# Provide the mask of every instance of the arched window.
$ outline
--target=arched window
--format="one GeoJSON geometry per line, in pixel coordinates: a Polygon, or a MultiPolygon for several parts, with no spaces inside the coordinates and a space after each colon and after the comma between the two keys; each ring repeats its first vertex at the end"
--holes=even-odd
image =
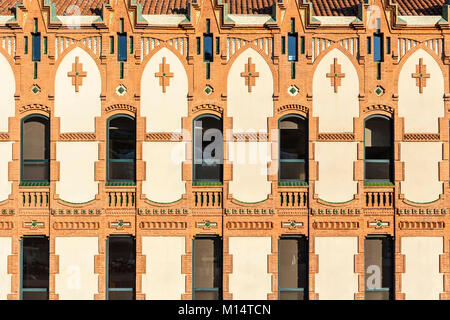
{"type": "Polygon", "coordinates": [[[200,183],[204,182],[217,183],[222,182],[223,154],[222,120],[218,117],[211,115],[198,116],[194,121],[194,130],[193,159],[193,171],[194,183],[200,183]]]}
{"type": "Polygon", "coordinates": [[[118,115],[108,119],[107,128],[107,180],[110,183],[118,182],[127,183],[135,183],[136,136],[136,126],[134,118],[126,115],[118,115]]]}
{"type": "Polygon", "coordinates": [[[44,116],[35,114],[27,117],[22,120],[21,159],[21,183],[48,183],[50,172],[49,168],[50,150],[50,134],[49,119],[44,116]]]}
{"type": "Polygon", "coordinates": [[[300,116],[294,115],[290,115],[279,119],[279,181],[281,184],[288,183],[299,183],[307,181],[307,159],[308,141],[307,120],[300,116]]]}
{"type": "Polygon", "coordinates": [[[392,122],[390,118],[381,115],[378,115],[367,118],[365,121],[364,139],[365,153],[365,182],[392,182],[393,167],[392,169],[393,160],[392,139],[392,122]]]}

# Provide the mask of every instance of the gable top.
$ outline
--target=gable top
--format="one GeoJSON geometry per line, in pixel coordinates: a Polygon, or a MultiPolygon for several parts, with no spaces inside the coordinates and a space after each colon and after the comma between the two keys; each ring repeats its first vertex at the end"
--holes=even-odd
{"type": "MultiPolygon", "coordinates": [[[[312,4],[313,12],[313,16],[357,16],[358,12],[358,5],[364,3],[364,0],[309,0],[312,4]]],[[[447,3],[447,0],[392,0],[393,3],[397,3],[399,16],[417,16],[442,15],[442,6],[447,3]]],[[[188,8],[188,3],[194,0],[136,0],[136,3],[141,4],[142,8],[142,14],[147,15],[182,14],[187,14],[188,8]]],[[[278,0],[222,0],[222,3],[228,4],[228,14],[271,14],[273,6],[278,0]]],[[[108,3],[108,0],[51,0],[56,6],[56,15],[63,16],[70,6],[78,6],[80,9],[80,14],[84,16],[92,16],[101,15],[101,11],[104,4],[108,3]]],[[[16,8],[16,3],[22,2],[18,0],[0,0],[0,15],[13,15],[16,8]]],[[[67,14],[72,16],[72,12],[67,14]]]]}

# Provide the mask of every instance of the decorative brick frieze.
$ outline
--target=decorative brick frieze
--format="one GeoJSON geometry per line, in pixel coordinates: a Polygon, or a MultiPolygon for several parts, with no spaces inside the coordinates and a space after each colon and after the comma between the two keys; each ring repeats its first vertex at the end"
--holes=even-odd
{"type": "Polygon", "coordinates": [[[353,142],[355,139],[355,135],[352,133],[319,133],[318,136],[318,141],[335,142],[353,142]]]}
{"type": "Polygon", "coordinates": [[[400,221],[398,224],[399,229],[404,230],[441,230],[445,228],[445,223],[442,221],[430,222],[432,221],[400,221]]]}
{"type": "Polygon", "coordinates": [[[316,221],[312,223],[312,227],[316,230],[356,230],[360,227],[358,222],[353,222],[333,221],[316,221]]]}
{"type": "Polygon", "coordinates": [[[61,141],[70,141],[74,142],[79,141],[96,141],[96,134],[94,133],[61,133],[59,139],[61,141]]]}
{"type": "Polygon", "coordinates": [[[171,132],[158,132],[154,133],[147,133],[145,136],[145,141],[154,142],[178,142],[183,141],[183,137],[181,133],[171,132]]]}
{"type": "Polygon", "coordinates": [[[65,221],[63,222],[57,222],[53,223],[53,229],[56,230],[99,230],[100,228],[100,223],[98,222],[79,222],[69,221],[65,221]]]}
{"type": "Polygon", "coordinates": [[[264,221],[254,221],[250,222],[246,221],[230,221],[226,223],[226,225],[227,229],[232,230],[269,230],[273,229],[273,224],[272,222],[264,221]]]}
{"type": "Polygon", "coordinates": [[[188,226],[186,222],[182,222],[162,221],[153,221],[149,222],[140,222],[139,225],[139,229],[146,230],[185,230],[188,226]]]}
{"type": "Polygon", "coordinates": [[[429,133],[405,133],[403,139],[403,141],[408,142],[435,142],[440,141],[440,135],[439,133],[435,134],[429,133]]]}

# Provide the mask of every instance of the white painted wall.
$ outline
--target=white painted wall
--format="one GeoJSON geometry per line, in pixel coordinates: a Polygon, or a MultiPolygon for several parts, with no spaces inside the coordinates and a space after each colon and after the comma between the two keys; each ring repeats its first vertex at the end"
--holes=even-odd
{"type": "Polygon", "coordinates": [[[234,199],[244,202],[257,202],[265,200],[271,192],[271,184],[268,180],[268,163],[271,159],[271,142],[228,142],[228,158],[232,163],[232,181],[229,182],[229,191],[232,195],[234,199]]]}
{"type": "Polygon", "coordinates": [[[7,300],[7,295],[11,293],[11,274],[8,274],[8,256],[12,254],[12,237],[0,237],[0,300],[7,300]]]}
{"type": "Polygon", "coordinates": [[[404,129],[405,133],[439,133],[439,126],[438,118],[444,116],[445,111],[443,98],[444,94],[444,80],[442,72],[439,65],[431,55],[422,49],[417,49],[408,59],[403,66],[399,76],[398,85],[398,92],[399,96],[398,107],[398,111],[399,117],[404,117],[404,129]],[[416,72],[416,67],[419,63],[419,58],[423,58],[423,63],[426,67],[426,73],[430,74],[430,78],[426,80],[426,87],[423,88],[423,93],[419,94],[419,88],[416,84],[416,79],[412,78],[412,74],[416,72]]]}
{"type": "Polygon", "coordinates": [[[253,49],[249,48],[240,54],[233,63],[229,71],[227,79],[227,108],[228,116],[233,118],[233,132],[240,132],[248,130],[254,130],[266,132],[268,127],[267,118],[273,116],[273,75],[268,65],[261,55],[253,49]],[[248,92],[248,86],[245,85],[245,78],[241,76],[241,73],[246,71],[245,66],[248,62],[248,57],[252,58],[252,64],[255,64],[255,72],[259,72],[259,77],[256,78],[255,84],[252,88],[252,92],[248,92]]]}
{"type": "Polygon", "coordinates": [[[94,300],[94,294],[98,293],[98,274],[94,274],[94,256],[99,254],[98,249],[98,237],[55,237],[55,254],[59,256],[59,274],[55,274],[55,293],[59,295],[59,300],[94,300]]]}
{"type": "Polygon", "coordinates": [[[12,146],[13,142],[0,142],[0,155],[1,153],[0,162],[0,201],[7,200],[10,194],[11,194],[11,190],[12,182],[8,181],[8,162],[12,162],[12,146]]]}
{"type": "Polygon", "coordinates": [[[323,200],[330,202],[344,202],[352,200],[357,191],[357,183],[354,179],[354,162],[357,161],[357,143],[353,142],[315,142],[315,159],[318,163],[318,179],[315,183],[315,193],[323,200]]]}
{"type": "Polygon", "coordinates": [[[180,300],[183,293],[185,293],[185,275],[181,273],[181,265],[182,257],[185,253],[185,237],[159,237],[151,236],[149,237],[142,237],[142,254],[146,256],[146,272],[142,277],[142,291],[146,296],[146,300],[180,300]]]}
{"type": "Polygon", "coordinates": [[[8,117],[14,117],[15,113],[15,101],[14,97],[16,88],[14,74],[10,64],[6,58],[0,53],[0,86],[2,93],[0,96],[0,107],[1,113],[0,122],[0,132],[8,132],[8,117]]]}
{"type": "Polygon", "coordinates": [[[442,161],[442,142],[401,142],[401,159],[404,163],[404,181],[401,182],[401,191],[405,196],[406,199],[416,202],[428,202],[437,200],[443,191],[443,184],[439,180],[439,161],[442,161]]]}
{"type": "Polygon", "coordinates": [[[359,117],[359,80],[357,72],[354,66],[347,56],[336,47],[323,57],[316,69],[313,76],[313,117],[319,117],[319,132],[353,132],[353,117],[359,117]],[[341,65],[341,73],[345,73],[345,77],[341,79],[341,86],[338,87],[338,92],[334,93],[334,86],[331,85],[331,79],[325,75],[331,72],[331,67],[334,63],[334,58],[337,58],[337,63],[341,65]]]}
{"type": "Polygon", "coordinates": [[[229,237],[229,252],[233,257],[233,271],[229,276],[229,292],[233,294],[233,300],[267,300],[267,294],[272,293],[272,277],[268,272],[268,255],[272,253],[272,241],[271,237],[229,237]]]}
{"type": "Polygon", "coordinates": [[[93,200],[98,192],[98,182],[94,181],[95,167],[95,161],[98,161],[98,142],[57,142],[56,147],[56,161],[60,161],[60,180],[56,182],[56,192],[62,200],[75,203],[81,203],[93,200]]]}
{"type": "Polygon", "coordinates": [[[319,300],[354,300],[354,293],[358,292],[358,276],[354,272],[354,257],[357,253],[358,237],[315,237],[315,252],[318,256],[318,272],[315,276],[315,292],[319,294],[319,300]]]}
{"type": "Polygon", "coordinates": [[[141,115],[146,118],[146,132],[181,132],[182,122],[182,117],[188,116],[188,104],[187,100],[188,88],[188,78],[184,66],[176,55],[167,48],[162,48],[148,61],[143,72],[141,82],[141,115]],[[170,65],[170,72],[174,73],[170,81],[170,85],[166,87],[166,93],[163,93],[163,88],[159,85],[160,78],[154,75],[159,72],[163,57],[166,57],[166,64],[170,65]]]}
{"type": "Polygon", "coordinates": [[[95,62],[90,55],[81,48],[75,48],[64,57],[57,70],[55,80],[55,117],[60,117],[60,132],[95,132],[95,117],[101,116],[101,103],[100,99],[101,89],[101,76],[98,68],[95,62]],[[79,61],[82,65],[82,71],[86,72],[87,76],[82,78],[82,84],[79,88],[79,92],[75,92],[75,86],[72,85],[72,78],[67,75],[72,69],[76,57],[79,57],[79,61]]]}
{"type": "Polygon", "coordinates": [[[401,237],[401,251],[405,256],[405,273],[402,274],[402,292],[405,293],[405,298],[415,300],[435,300],[439,299],[439,294],[443,292],[443,276],[439,271],[439,255],[443,253],[443,237],[401,237]]]}
{"type": "Polygon", "coordinates": [[[146,180],[142,183],[143,192],[147,198],[153,201],[166,203],[179,200],[185,192],[185,181],[182,180],[182,163],[185,159],[186,142],[143,142],[143,159],[146,164],[146,180]]]}

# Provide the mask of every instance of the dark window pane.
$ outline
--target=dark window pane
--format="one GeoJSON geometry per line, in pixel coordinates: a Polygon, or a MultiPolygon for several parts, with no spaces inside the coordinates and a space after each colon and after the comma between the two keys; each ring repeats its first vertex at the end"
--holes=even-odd
{"type": "Polygon", "coordinates": [[[134,300],[135,298],[135,296],[134,291],[109,291],[108,296],[108,300],[134,300]]]}
{"type": "Polygon", "coordinates": [[[23,176],[22,180],[25,181],[48,181],[49,179],[49,163],[47,162],[30,162],[24,161],[23,166],[23,176]]]}
{"type": "Polygon", "coordinates": [[[134,181],[135,179],[135,163],[134,161],[124,162],[118,162],[110,161],[109,164],[109,173],[108,180],[125,180],[134,181]]]}
{"type": "Polygon", "coordinates": [[[389,147],[392,145],[391,120],[379,117],[375,117],[369,119],[365,121],[365,147],[389,147]]]}
{"type": "Polygon", "coordinates": [[[291,118],[286,118],[280,121],[280,159],[306,159],[307,144],[307,140],[306,121],[300,118],[296,117],[289,117],[291,118]]]}
{"type": "Polygon", "coordinates": [[[136,133],[135,123],[134,119],[132,119],[125,117],[118,117],[110,120],[109,127],[109,155],[110,159],[135,159],[136,140],[136,133]]]}
{"type": "Polygon", "coordinates": [[[219,292],[217,291],[195,291],[194,296],[194,300],[219,300],[219,292]]]}
{"type": "Polygon", "coordinates": [[[194,239],[194,254],[195,252],[194,261],[194,288],[219,288],[221,285],[221,272],[219,244],[217,239],[194,239]]]}
{"type": "Polygon", "coordinates": [[[39,33],[37,34],[33,34],[32,37],[32,61],[40,61],[41,59],[41,37],[39,33]]]}
{"type": "Polygon", "coordinates": [[[194,180],[199,181],[222,181],[223,146],[222,125],[222,120],[212,117],[203,117],[200,119],[194,121],[194,180]]]}
{"type": "Polygon", "coordinates": [[[389,300],[393,287],[393,243],[391,238],[387,237],[378,237],[376,238],[367,238],[364,243],[365,261],[365,299],[370,300],[389,300]]]}
{"type": "Polygon", "coordinates": [[[306,180],[306,166],[305,162],[285,162],[281,161],[280,164],[280,180],[306,180]]]}
{"type": "Polygon", "coordinates": [[[48,292],[22,292],[22,300],[48,300],[48,292]]]}
{"type": "Polygon", "coordinates": [[[22,240],[22,288],[48,288],[49,278],[49,242],[47,238],[25,237],[22,240]]]}
{"type": "Polygon", "coordinates": [[[390,180],[391,177],[390,172],[390,163],[389,161],[385,162],[374,162],[366,161],[365,166],[365,170],[366,180],[390,180]]]}
{"type": "Polygon", "coordinates": [[[24,160],[42,160],[49,159],[49,123],[48,119],[40,117],[32,117],[25,120],[23,124],[23,143],[22,148],[23,156],[22,154],[24,160]]]}
{"type": "Polygon", "coordinates": [[[382,49],[383,41],[383,36],[381,35],[374,35],[374,39],[373,37],[374,43],[374,53],[373,58],[374,56],[374,61],[379,62],[381,62],[383,58],[383,47],[382,49]]]}
{"type": "Polygon", "coordinates": [[[109,135],[108,146],[108,162],[109,166],[108,177],[109,180],[135,180],[135,168],[136,146],[136,131],[135,120],[127,117],[118,117],[109,121],[109,126],[108,131],[109,135]],[[123,160],[121,161],[110,161],[112,160],[123,160]]]}
{"type": "Polygon", "coordinates": [[[280,300],[304,300],[304,292],[302,291],[280,291],[280,300]]]}
{"type": "Polygon", "coordinates": [[[365,121],[365,133],[364,131],[365,139],[365,179],[390,180],[392,170],[391,166],[393,153],[392,150],[392,125],[391,120],[380,117],[374,117],[365,121]],[[369,160],[386,160],[384,161],[371,161],[369,160]]]}
{"type": "Polygon", "coordinates": [[[303,292],[296,290],[291,290],[287,291],[282,289],[303,289],[303,291],[307,291],[308,276],[307,267],[307,259],[308,253],[306,245],[307,245],[305,238],[283,238],[279,240],[279,282],[280,294],[279,298],[288,300],[301,299],[305,298],[303,292]]]}
{"type": "Polygon", "coordinates": [[[213,36],[211,35],[204,35],[204,39],[203,43],[204,49],[204,61],[207,62],[212,62],[213,60],[213,36]]]}
{"type": "Polygon", "coordinates": [[[296,34],[292,35],[288,35],[288,60],[291,61],[297,61],[298,55],[298,38],[296,34]]]}
{"type": "Polygon", "coordinates": [[[108,264],[108,288],[135,288],[136,268],[135,240],[131,237],[109,237],[109,250],[108,255],[109,259],[108,264]]]}
{"type": "Polygon", "coordinates": [[[119,34],[118,37],[118,61],[127,61],[127,35],[125,34],[119,34]]]}

